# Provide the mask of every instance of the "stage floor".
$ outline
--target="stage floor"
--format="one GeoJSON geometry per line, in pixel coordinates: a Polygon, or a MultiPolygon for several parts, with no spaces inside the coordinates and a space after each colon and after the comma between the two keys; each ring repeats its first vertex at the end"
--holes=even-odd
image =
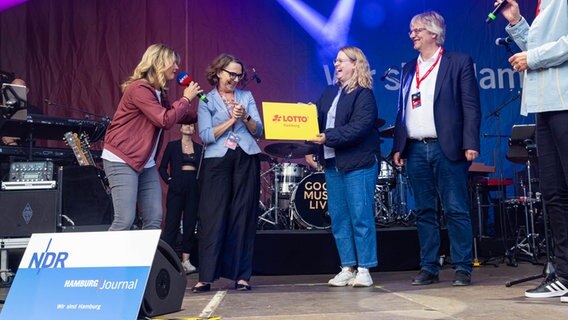
{"type": "MultiPolygon", "coordinates": [[[[568,304],[561,303],[559,298],[529,299],[524,297],[524,290],[536,286],[540,280],[526,282],[507,288],[504,283],[518,278],[541,273],[543,267],[524,262],[517,267],[512,267],[500,262],[497,267],[486,265],[475,268],[473,275],[473,285],[466,287],[451,287],[453,271],[449,266],[445,266],[440,276],[441,283],[427,286],[411,286],[409,280],[416,271],[380,272],[371,273],[376,286],[370,288],[331,288],[325,283],[333,275],[254,276],[251,281],[254,290],[247,292],[238,292],[232,289],[233,283],[226,280],[215,281],[211,292],[194,295],[190,290],[197,280],[197,274],[187,275],[187,287],[183,302],[183,310],[178,312],[156,317],[154,319],[184,319],[196,317],[221,317],[221,319],[261,319],[265,320],[296,319],[395,319],[502,319],[568,319],[568,304]]],[[[5,298],[8,288],[0,288],[0,300],[5,298]]]]}
{"type": "Polygon", "coordinates": [[[183,304],[184,310],[177,313],[169,314],[166,318],[171,319],[200,316],[211,302],[224,295],[218,306],[210,315],[228,319],[376,319],[564,319],[568,318],[568,304],[561,303],[559,298],[553,298],[536,300],[524,298],[524,290],[536,286],[540,280],[522,283],[508,288],[504,284],[510,280],[540,273],[543,267],[522,262],[518,267],[510,267],[505,264],[495,266],[482,266],[475,269],[473,275],[473,285],[468,287],[452,287],[453,270],[446,266],[440,277],[441,283],[428,286],[412,286],[409,280],[416,271],[392,272],[378,272],[372,274],[375,284],[374,288],[330,288],[326,283],[331,275],[273,276],[257,276],[252,279],[253,290],[249,292],[238,292],[232,289],[232,283],[227,281],[216,282],[212,291],[204,294],[192,294],[189,289],[197,281],[197,275],[189,275],[187,288],[183,304]]]}

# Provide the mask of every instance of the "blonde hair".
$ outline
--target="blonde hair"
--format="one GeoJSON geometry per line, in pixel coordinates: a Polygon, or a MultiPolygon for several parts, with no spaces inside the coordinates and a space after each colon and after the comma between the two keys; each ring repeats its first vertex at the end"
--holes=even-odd
{"type": "Polygon", "coordinates": [[[344,53],[349,59],[355,63],[355,68],[353,77],[349,80],[346,89],[346,93],[351,93],[357,87],[372,89],[373,81],[370,70],[370,67],[366,57],[360,48],[352,46],[343,46],[339,51],[344,53]]]}
{"type": "Polygon", "coordinates": [[[171,48],[163,44],[153,44],[148,47],[143,55],[141,60],[134,70],[133,74],[120,86],[124,92],[129,85],[136,80],[145,79],[153,86],[160,89],[165,95],[168,89],[164,72],[175,64],[180,62],[180,56],[171,48]]]}
{"type": "Polygon", "coordinates": [[[419,14],[415,15],[411,20],[410,27],[417,22],[419,22],[423,24],[427,31],[431,33],[436,35],[436,44],[441,46],[445,43],[446,29],[445,20],[441,15],[434,11],[429,11],[419,14]]]}

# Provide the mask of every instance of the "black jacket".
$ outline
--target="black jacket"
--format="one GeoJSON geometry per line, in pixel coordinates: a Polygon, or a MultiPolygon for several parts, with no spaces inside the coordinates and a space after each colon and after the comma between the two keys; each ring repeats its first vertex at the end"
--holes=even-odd
{"type": "MultiPolygon", "coordinates": [[[[335,149],[336,166],[338,170],[347,171],[371,167],[380,157],[380,140],[378,131],[374,126],[378,113],[376,101],[372,90],[359,87],[349,94],[342,92],[339,99],[336,112],[335,127],[323,130],[326,136],[325,145],[335,149]]],[[[327,120],[327,114],[339,89],[337,86],[328,86],[317,103],[318,119],[320,131],[325,128],[327,120]]],[[[323,146],[318,146],[318,161],[323,164],[324,160],[323,151],[323,146]]]]}
{"type": "MultiPolygon", "coordinates": [[[[438,139],[444,155],[451,161],[466,161],[464,151],[468,149],[480,151],[480,124],[481,118],[479,88],[475,74],[473,60],[468,56],[460,53],[450,52],[444,52],[440,64],[435,86],[434,99],[434,120],[438,139]]],[[[409,98],[410,87],[415,74],[416,58],[405,65],[402,71],[401,84],[398,101],[398,110],[395,125],[395,131],[393,145],[393,152],[401,152],[402,157],[406,157],[407,138],[406,119],[406,105],[409,98]]]]}
{"type": "MultiPolygon", "coordinates": [[[[181,167],[183,162],[182,155],[182,151],[181,140],[175,140],[168,143],[162,157],[161,162],[158,169],[160,175],[162,179],[166,184],[170,184],[170,180],[175,183],[176,177],[181,177],[182,173],[181,167]],[[168,172],[168,164],[170,168],[168,172]]],[[[202,146],[192,141],[194,149],[196,160],[197,160],[196,165],[197,170],[199,170],[202,152],[202,146]]]]}

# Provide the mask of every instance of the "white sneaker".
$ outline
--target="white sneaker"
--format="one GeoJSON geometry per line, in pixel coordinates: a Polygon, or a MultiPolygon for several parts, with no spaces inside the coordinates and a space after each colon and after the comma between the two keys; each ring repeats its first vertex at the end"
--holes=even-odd
{"type": "Polygon", "coordinates": [[[331,286],[338,287],[350,285],[352,284],[356,276],[356,272],[354,271],[350,271],[349,267],[342,267],[342,269],[340,273],[339,273],[333,278],[328,281],[328,284],[331,286]]]}
{"type": "Polygon", "coordinates": [[[196,267],[191,264],[189,260],[182,261],[182,266],[186,274],[189,274],[196,271],[196,267]]]}
{"type": "Polygon", "coordinates": [[[354,287],[368,287],[373,285],[373,281],[367,268],[363,268],[359,267],[355,278],[351,285],[354,287]]]}

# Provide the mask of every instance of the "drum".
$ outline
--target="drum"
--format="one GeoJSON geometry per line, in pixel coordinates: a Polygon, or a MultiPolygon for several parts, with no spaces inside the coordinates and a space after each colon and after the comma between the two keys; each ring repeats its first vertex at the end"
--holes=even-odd
{"type": "Polygon", "coordinates": [[[289,198],[292,192],[296,186],[302,179],[305,175],[306,170],[304,166],[296,163],[280,163],[280,169],[278,173],[278,187],[279,197],[284,198],[289,198]]]}
{"type": "Polygon", "coordinates": [[[393,166],[388,162],[384,160],[381,163],[378,179],[378,183],[381,184],[386,184],[391,183],[391,184],[395,182],[395,172],[393,166]]]}
{"type": "Polygon", "coordinates": [[[315,172],[305,177],[297,186],[292,193],[291,204],[294,216],[301,225],[309,229],[327,229],[331,227],[331,219],[330,219],[327,207],[327,191],[326,187],[325,176],[323,172],[315,172]]]}

